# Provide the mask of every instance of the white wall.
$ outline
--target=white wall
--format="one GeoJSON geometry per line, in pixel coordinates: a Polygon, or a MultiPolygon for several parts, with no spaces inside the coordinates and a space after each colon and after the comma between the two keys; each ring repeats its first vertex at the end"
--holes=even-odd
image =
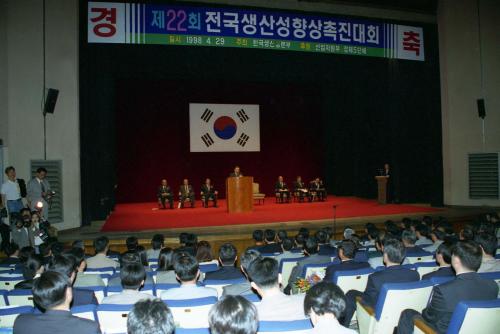
{"type": "Polygon", "coordinates": [[[444,204],[462,206],[478,206],[483,205],[500,206],[500,200],[473,200],[468,198],[468,180],[467,153],[483,152],[500,152],[500,2],[496,0],[479,0],[479,5],[483,70],[483,92],[481,92],[481,74],[477,8],[477,0],[440,0],[438,14],[441,81],[443,141],[444,187],[444,204]],[[486,107],[486,142],[483,149],[481,120],[477,114],[476,99],[484,96],[486,107]]]}
{"type": "MultiPolygon", "coordinates": [[[[4,162],[15,166],[19,177],[29,179],[30,159],[43,159],[43,122],[41,103],[43,91],[42,30],[42,0],[9,0],[2,2],[3,9],[0,13],[0,22],[6,26],[7,36],[6,51],[7,75],[0,80],[0,89],[3,82],[8,86],[7,99],[7,117],[8,131],[5,142],[9,151],[4,162]]],[[[53,87],[60,90],[54,115],[47,115],[47,159],[62,160],[63,171],[64,221],[56,226],[61,229],[79,227],[81,219],[80,194],[78,87],[78,0],[46,0],[46,79],[47,87],[53,87]]],[[[5,113],[0,103],[0,109],[3,124],[5,113]]],[[[0,41],[2,41],[2,29],[0,23],[0,41]]],[[[0,135],[4,136],[2,125],[0,135]]]]}

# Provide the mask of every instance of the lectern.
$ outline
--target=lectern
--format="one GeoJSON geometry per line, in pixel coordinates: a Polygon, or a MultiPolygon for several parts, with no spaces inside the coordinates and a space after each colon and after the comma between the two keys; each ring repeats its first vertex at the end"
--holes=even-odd
{"type": "Polygon", "coordinates": [[[227,211],[230,213],[235,213],[248,212],[252,211],[253,207],[253,177],[247,176],[241,177],[228,177],[226,180],[226,189],[227,211]]]}
{"type": "Polygon", "coordinates": [[[377,179],[378,189],[378,203],[381,204],[386,204],[387,202],[387,181],[388,181],[386,176],[375,176],[376,181],[377,179]]]}

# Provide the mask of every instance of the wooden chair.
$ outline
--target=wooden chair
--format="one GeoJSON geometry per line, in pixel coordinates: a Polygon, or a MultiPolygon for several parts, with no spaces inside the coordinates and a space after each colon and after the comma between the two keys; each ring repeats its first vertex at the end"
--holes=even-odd
{"type": "Polygon", "coordinates": [[[259,183],[254,182],[253,185],[253,198],[255,202],[256,200],[258,204],[264,204],[265,198],[265,194],[261,193],[260,194],[259,183]]]}

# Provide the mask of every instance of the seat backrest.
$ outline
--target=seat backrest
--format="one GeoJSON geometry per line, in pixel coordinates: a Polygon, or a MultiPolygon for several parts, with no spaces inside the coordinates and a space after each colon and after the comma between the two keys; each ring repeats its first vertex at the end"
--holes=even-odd
{"type": "Polygon", "coordinates": [[[19,283],[24,280],[22,276],[19,276],[15,277],[0,277],[0,290],[9,290],[7,291],[13,290],[16,284],[19,283]]]}
{"type": "Polygon", "coordinates": [[[6,290],[0,290],[0,307],[3,307],[8,305],[7,295],[8,291],[6,290]]]}
{"type": "Polygon", "coordinates": [[[433,285],[437,285],[445,283],[455,279],[455,277],[453,276],[439,276],[437,277],[432,277],[430,280],[433,285]]]}
{"type": "Polygon", "coordinates": [[[205,298],[178,300],[164,300],[164,301],[170,309],[172,313],[176,326],[176,327],[189,328],[209,328],[208,319],[208,314],[211,308],[217,301],[217,297],[205,297],[205,298]]]}
{"type": "Polygon", "coordinates": [[[259,324],[258,333],[274,334],[275,333],[284,333],[303,334],[310,333],[312,329],[312,325],[309,319],[301,319],[303,320],[283,321],[260,321],[259,324]]]}
{"type": "Polygon", "coordinates": [[[433,261],[434,257],[433,255],[429,255],[427,256],[422,256],[406,257],[406,258],[410,264],[413,264],[421,262],[429,262],[433,261]]]}
{"type": "Polygon", "coordinates": [[[179,288],[180,286],[180,284],[172,284],[160,283],[162,284],[157,284],[155,285],[156,291],[156,296],[160,297],[162,293],[163,292],[173,288],[179,288]]]}
{"type": "Polygon", "coordinates": [[[299,261],[305,258],[303,256],[301,257],[282,259],[279,264],[279,272],[281,275],[281,281],[283,286],[287,286],[289,278],[290,275],[293,268],[297,263],[299,261]]]}
{"type": "Polygon", "coordinates": [[[484,273],[479,273],[480,277],[484,279],[487,279],[497,281],[495,282],[500,283],[500,272],[486,272],[484,273]]]}
{"type": "Polygon", "coordinates": [[[210,330],[207,328],[176,328],[175,330],[175,334],[210,334],[210,330]]]}
{"type": "Polygon", "coordinates": [[[87,286],[85,287],[79,287],[79,289],[84,290],[88,290],[93,291],[98,303],[101,303],[105,296],[106,298],[107,294],[107,287],[99,286],[87,286]]]}
{"type": "Polygon", "coordinates": [[[217,292],[218,296],[222,296],[223,290],[224,287],[230,285],[237,284],[241,284],[246,282],[248,281],[244,278],[237,278],[239,279],[221,280],[206,280],[202,283],[207,287],[212,288],[217,290],[217,292]]]}
{"type": "Polygon", "coordinates": [[[343,291],[345,293],[350,290],[364,291],[368,280],[368,276],[376,271],[370,267],[361,269],[345,271],[335,271],[333,278],[333,282],[339,286],[343,291]]]}
{"type": "Polygon", "coordinates": [[[495,333],[500,331],[500,299],[493,299],[495,300],[481,301],[470,301],[458,303],[453,314],[448,327],[447,334],[464,333],[495,333]]]}
{"type": "Polygon", "coordinates": [[[71,308],[71,313],[75,316],[86,319],[97,321],[96,310],[96,305],[91,304],[89,305],[85,305],[75,306],[71,308]]]}
{"type": "Polygon", "coordinates": [[[199,266],[200,272],[206,273],[209,272],[217,271],[219,268],[218,264],[214,263],[210,263],[206,264],[200,264],[199,266]]]}
{"type": "Polygon", "coordinates": [[[115,268],[111,267],[107,267],[103,268],[86,268],[84,274],[105,274],[114,275],[115,273],[115,268]]]}
{"type": "Polygon", "coordinates": [[[436,271],[439,269],[439,265],[434,261],[430,261],[432,262],[418,262],[414,264],[418,273],[419,273],[420,277],[421,277],[426,274],[436,271]]]}
{"type": "Polygon", "coordinates": [[[306,278],[311,276],[315,274],[316,275],[322,279],[324,278],[326,273],[326,268],[332,263],[324,263],[322,264],[308,264],[304,265],[302,271],[301,276],[302,278],[306,278]]]}
{"type": "Polygon", "coordinates": [[[15,289],[7,292],[7,300],[9,305],[12,306],[29,306],[34,307],[33,297],[32,290],[30,289],[15,289]]]}
{"type": "Polygon", "coordinates": [[[15,320],[19,314],[33,313],[34,309],[30,306],[6,306],[0,308],[0,327],[5,328],[12,328],[14,324],[15,320]]]}
{"type": "Polygon", "coordinates": [[[128,314],[134,305],[124,305],[106,304],[102,304],[97,307],[96,314],[97,312],[97,318],[101,327],[101,330],[105,333],[127,333],[127,320],[128,314]]]}
{"type": "Polygon", "coordinates": [[[429,280],[404,283],[387,283],[382,286],[375,308],[376,332],[381,333],[392,333],[393,329],[398,323],[399,317],[402,311],[406,309],[413,309],[420,312],[427,306],[432,290],[434,284],[429,280]]]}
{"type": "Polygon", "coordinates": [[[368,262],[368,251],[364,250],[359,250],[355,253],[354,260],[354,261],[359,262],[368,262]]]}
{"type": "Polygon", "coordinates": [[[255,181],[252,185],[254,195],[255,194],[259,193],[259,183],[255,183],[255,181]]]}

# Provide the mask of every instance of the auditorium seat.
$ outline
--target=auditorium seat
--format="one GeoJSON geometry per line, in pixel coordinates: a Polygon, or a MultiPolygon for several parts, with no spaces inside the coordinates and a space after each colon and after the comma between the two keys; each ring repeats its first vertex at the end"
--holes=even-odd
{"type": "Polygon", "coordinates": [[[360,250],[355,253],[354,260],[356,262],[368,262],[369,258],[368,257],[368,251],[364,250],[360,250]]]}
{"type": "MultiPolygon", "coordinates": [[[[480,301],[463,301],[457,304],[450,321],[446,334],[465,334],[488,333],[498,333],[500,326],[500,299],[494,299],[496,300],[480,301]]],[[[433,329],[428,326],[421,320],[416,320],[415,323],[414,334],[432,334],[436,333],[433,329]]]]}
{"type": "Polygon", "coordinates": [[[5,328],[12,328],[14,324],[15,320],[19,314],[33,313],[34,309],[33,307],[29,306],[3,306],[5,307],[0,307],[0,327],[5,328]]]}
{"type": "Polygon", "coordinates": [[[202,283],[207,287],[212,288],[217,290],[217,294],[218,296],[222,296],[223,290],[224,287],[230,285],[244,283],[248,281],[243,277],[241,278],[225,280],[206,280],[202,283]]]}
{"type": "Polygon", "coordinates": [[[164,283],[160,284],[156,284],[155,287],[156,292],[156,296],[160,297],[162,293],[163,292],[167,290],[172,288],[176,288],[180,287],[180,284],[167,284],[164,283]]]}
{"type": "Polygon", "coordinates": [[[16,284],[24,280],[22,276],[17,276],[15,277],[0,277],[0,290],[13,290],[16,284]]]}
{"type": "Polygon", "coordinates": [[[432,277],[430,280],[433,285],[437,285],[445,283],[455,279],[455,277],[453,276],[439,276],[437,277],[432,277]]]}
{"type": "Polygon", "coordinates": [[[364,291],[368,280],[368,276],[376,270],[369,268],[364,268],[355,270],[341,271],[335,271],[333,278],[333,282],[339,286],[343,291],[345,293],[350,290],[364,291]]]}
{"type": "Polygon", "coordinates": [[[88,274],[107,274],[112,276],[114,275],[116,271],[115,268],[111,267],[106,267],[104,268],[86,268],[85,272],[83,273],[88,274]]]}
{"type": "Polygon", "coordinates": [[[209,328],[208,319],[208,314],[211,308],[217,301],[217,297],[206,297],[204,298],[177,300],[163,300],[170,309],[173,315],[176,325],[183,328],[209,328]]]}
{"type": "Polygon", "coordinates": [[[406,258],[410,264],[413,264],[421,262],[429,262],[434,261],[434,257],[433,255],[430,255],[426,256],[422,256],[410,257],[406,257],[406,258]]]}
{"type": "Polygon", "coordinates": [[[102,332],[111,334],[118,333],[127,333],[127,320],[128,314],[134,305],[100,304],[102,305],[97,306],[96,312],[102,332]]]}
{"type": "Polygon", "coordinates": [[[257,333],[262,334],[264,333],[267,334],[288,333],[292,334],[304,334],[311,333],[312,327],[311,321],[308,319],[302,319],[304,320],[281,321],[260,321],[257,333]]]}
{"type": "Polygon", "coordinates": [[[310,277],[311,275],[315,274],[322,279],[325,277],[326,269],[331,263],[330,261],[329,263],[317,264],[307,264],[303,266],[301,274],[301,277],[304,278],[310,277]]]}
{"type": "Polygon", "coordinates": [[[210,334],[210,332],[209,328],[176,328],[175,330],[175,334],[210,334]]]}
{"type": "Polygon", "coordinates": [[[7,306],[8,304],[7,295],[8,291],[6,290],[0,290],[0,307],[7,306]]]}
{"type": "Polygon", "coordinates": [[[421,278],[422,278],[423,275],[436,271],[439,269],[439,265],[434,261],[430,261],[432,262],[418,262],[414,264],[415,267],[421,278]]]}
{"type": "Polygon", "coordinates": [[[281,276],[281,282],[283,287],[287,286],[288,284],[288,280],[293,268],[297,263],[299,261],[303,259],[304,258],[302,255],[301,257],[282,259],[279,264],[279,272],[281,276]]]}
{"type": "Polygon", "coordinates": [[[8,291],[7,296],[7,300],[9,305],[12,306],[29,306],[33,307],[34,306],[32,290],[30,289],[16,289],[14,290],[8,291]]]}
{"type": "Polygon", "coordinates": [[[92,304],[88,305],[85,305],[75,306],[71,308],[71,313],[75,316],[86,319],[97,321],[96,310],[97,310],[97,306],[92,304]]]}
{"type": "Polygon", "coordinates": [[[406,283],[387,283],[382,286],[377,302],[374,309],[361,303],[361,298],[358,297],[356,310],[359,329],[360,334],[385,333],[392,333],[394,327],[397,326],[401,312],[406,309],[413,309],[420,312],[427,306],[431,293],[433,285],[429,280],[406,283]]]}
{"type": "Polygon", "coordinates": [[[89,290],[93,291],[98,303],[101,303],[105,296],[106,298],[107,294],[107,288],[103,286],[87,286],[85,287],[80,287],[77,289],[85,290],[89,290]]]}
{"type": "Polygon", "coordinates": [[[199,265],[200,272],[206,273],[209,272],[217,271],[219,268],[218,264],[216,263],[209,263],[205,264],[201,263],[199,265]]]}
{"type": "Polygon", "coordinates": [[[21,270],[12,268],[13,269],[8,269],[0,270],[0,277],[22,277],[23,275],[21,270]]]}

